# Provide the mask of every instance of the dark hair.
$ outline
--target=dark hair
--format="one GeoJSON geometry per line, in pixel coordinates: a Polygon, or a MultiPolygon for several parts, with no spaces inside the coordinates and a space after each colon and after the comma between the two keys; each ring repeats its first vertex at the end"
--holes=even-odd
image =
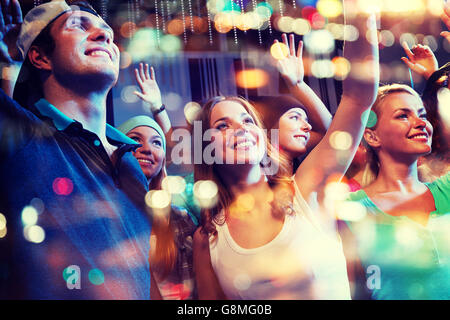
{"type": "Polygon", "coordinates": [[[425,89],[422,96],[423,101],[427,112],[427,116],[434,129],[432,139],[432,154],[439,154],[445,150],[441,149],[446,147],[441,145],[441,125],[438,112],[438,91],[444,86],[448,85],[448,78],[450,74],[450,61],[433,73],[427,81],[425,89]],[[447,79],[444,79],[445,76],[447,79]]]}

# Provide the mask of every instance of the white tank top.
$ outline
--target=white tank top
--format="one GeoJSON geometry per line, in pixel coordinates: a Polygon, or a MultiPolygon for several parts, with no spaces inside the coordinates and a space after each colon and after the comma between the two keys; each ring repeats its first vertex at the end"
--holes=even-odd
{"type": "Polygon", "coordinates": [[[311,209],[303,198],[294,182],[295,190],[293,214],[286,214],[283,226],[279,234],[270,242],[257,248],[247,249],[240,247],[233,239],[230,234],[226,223],[216,226],[218,234],[216,240],[210,242],[210,252],[212,265],[227,298],[236,300],[241,299],[273,300],[278,299],[292,300],[297,299],[350,299],[350,292],[345,259],[340,241],[335,234],[327,234],[320,225],[319,221],[312,213],[311,209]]]}

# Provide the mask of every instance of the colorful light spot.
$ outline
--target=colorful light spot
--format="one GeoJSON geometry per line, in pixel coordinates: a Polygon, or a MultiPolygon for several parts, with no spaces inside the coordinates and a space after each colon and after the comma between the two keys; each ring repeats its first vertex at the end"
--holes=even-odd
{"type": "Polygon", "coordinates": [[[95,285],[100,285],[104,283],[104,275],[102,271],[98,269],[93,269],[89,271],[88,277],[90,282],[95,285]]]}
{"type": "Polygon", "coordinates": [[[66,196],[71,194],[73,190],[73,185],[72,181],[69,178],[59,177],[53,181],[53,191],[58,195],[66,196]]]}

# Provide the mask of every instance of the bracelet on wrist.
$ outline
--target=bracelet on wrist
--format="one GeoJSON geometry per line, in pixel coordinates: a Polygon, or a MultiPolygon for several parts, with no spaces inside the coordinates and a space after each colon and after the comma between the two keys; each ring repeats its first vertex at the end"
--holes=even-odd
{"type": "Polygon", "coordinates": [[[160,108],[156,110],[153,111],[153,114],[154,116],[162,112],[166,109],[164,104],[162,104],[160,108]]]}

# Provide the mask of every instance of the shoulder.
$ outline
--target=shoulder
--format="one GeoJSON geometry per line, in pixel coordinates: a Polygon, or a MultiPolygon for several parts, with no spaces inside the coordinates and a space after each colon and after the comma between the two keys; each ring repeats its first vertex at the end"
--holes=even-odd
{"type": "Polygon", "coordinates": [[[435,201],[437,212],[450,212],[450,173],[447,174],[434,181],[430,183],[426,183],[432,194],[435,201]]]}

